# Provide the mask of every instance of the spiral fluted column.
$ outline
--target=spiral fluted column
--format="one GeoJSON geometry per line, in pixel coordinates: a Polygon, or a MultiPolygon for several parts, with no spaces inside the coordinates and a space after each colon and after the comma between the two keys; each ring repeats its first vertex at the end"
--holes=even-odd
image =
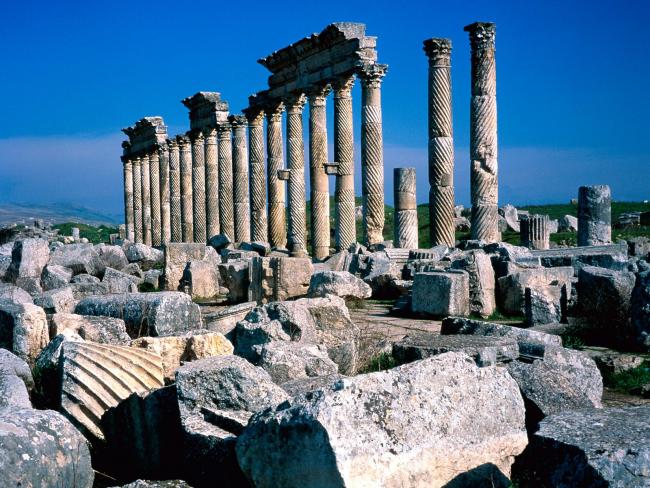
{"type": "Polygon", "coordinates": [[[443,245],[454,247],[455,243],[454,204],[454,156],[452,114],[451,73],[451,40],[441,38],[433,38],[424,41],[424,50],[429,60],[428,89],[429,182],[430,186],[429,197],[429,228],[430,242],[432,246],[443,245]]]}
{"type": "Polygon", "coordinates": [[[143,223],[142,200],[142,177],[141,172],[142,158],[137,157],[132,160],[133,164],[133,206],[134,212],[133,216],[134,220],[134,241],[137,243],[143,243],[143,223]]]}
{"type": "Polygon", "coordinates": [[[304,158],[303,119],[303,109],[307,100],[303,93],[288,97],[284,101],[287,113],[286,122],[287,148],[287,166],[290,171],[288,183],[288,205],[289,209],[288,236],[288,246],[291,256],[302,256],[306,254],[306,204],[304,158]]]}
{"type": "Polygon", "coordinates": [[[182,216],[181,193],[180,159],[179,146],[177,140],[172,139],[168,140],[169,156],[169,178],[170,194],[169,198],[170,204],[170,220],[171,242],[182,242],[182,216]]]}
{"type": "Polygon", "coordinates": [[[169,168],[169,149],[166,143],[159,146],[160,176],[160,198],[161,220],[161,242],[164,246],[171,241],[170,208],[170,191],[169,168]]]}
{"type": "Polygon", "coordinates": [[[478,22],[465,27],[465,31],[469,32],[471,48],[471,87],[472,97],[471,101],[470,136],[471,181],[472,217],[471,234],[473,239],[480,239],[490,243],[500,241],[500,233],[498,227],[498,174],[497,129],[496,78],[495,53],[495,24],[478,22]]]}
{"type": "Polygon", "coordinates": [[[245,111],[249,126],[249,181],[251,209],[251,241],[268,241],[267,226],[266,193],[266,181],[264,147],[264,130],[263,126],[264,116],[264,112],[250,108],[245,111]]]}
{"type": "Polygon", "coordinates": [[[152,244],[151,208],[150,176],[150,159],[148,153],[141,158],[141,173],[142,195],[142,207],[143,243],[149,246],[153,245],[152,244]]]}
{"type": "Polygon", "coordinates": [[[131,159],[125,155],[122,156],[123,166],[124,188],[124,203],[125,219],[126,239],[132,241],[134,240],[134,225],[133,220],[134,216],[133,199],[133,163],[131,159]]]}
{"type": "Polygon", "coordinates": [[[330,90],[330,85],[323,85],[314,88],[308,95],[309,103],[309,143],[311,219],[311,237],[312,253],[315,259],[324,259],[329,255],[330,239],[330,224],[329,183],[325,168],[328,158],[326,114],[326,100],[330,90]]]}
{"type": "Polygon", "coordinates": [[[206,231],[208,239],[220,233],[219,202],[218,156],[217,135],[217,130],[214,128],[208,128],[204,130],[205,164],[206,220],[206,231]]]}
{"type": "Polygon", "coordinates": [[[224,122],[219,124],[218,129],[218,149],[219,153],[218,158],[219,186],[219,207],[220,229],[222,234],[226,234],[230,239],[234,239],[233,186],[233,168],[232,153],[231,126],[229,122],[224,122]]]}
{"type": "Polygon", "coordinates": [[[384,174],[381,93],[381,82],[387,71],[387,65],[380,65],[376,64],[362,68],[359,73],[362,86],[362,113],[361,142],[363,214],[364,230],[364,239],[367,245],[371,245],[383,241],[384,212],[384,174]]]}
{"type": "Polygon", "coordinates": [[[233,128],[233,145],[232,149],[233,167],[234,220],[234,238],[236,242],[246,242],[250,241],[250,216],[248,161],[248,152],[246,140],[246,134],[247,120],[245,116],[241,115],[234,115],[229,117],[231,123],[233,128]]]}
{"type": "Polygon", "coordinates": [[[268,200],[269,206],[268,228],[269,242],[272,247],[285,248],[287,243],[285,193],[284,182],[278,178],[278,170],[283,168],[283,147],[282,124],[282,114],[284,107],[283,103],[278,103],[268,108],[266,115],[267,119],[267,154],[268,158],[267,169],[268,200]]]}
{"type": "Polygon", "coordinates": [[[193,198],[192,175],[192,160],[190,139],[186,136],[178,136],[177,140],[179,147],[180,173],[181,187],[181,220],[182,242],[193,242],[193,198]]]}
{"type": "Polygon", "coordinates": [[[192,138],[192,179],[193,231],[193,238],[195,243],[203,243],[207,242],[206,231],[206,201],[205,178],[205,155],[204,138],[202,132],[195,132],[192,138]]]}
{"type": "Polygon", "coordinates": [[[418,224],[416,198],[416,173],[415,168],[394,168],[394,200],[395,204],[394,225],[394,246],[398,248],[414,249],[418,249],[418,224]]]}
{"type": "Polygon", "coordinates": [[[334,158],[338,165],[338,170],[336,180],[335,201],[336,209],[336,229],[335,234],[337,251],[346,249],[356,241],[355,204],[354,175],[353,124],[353,117],[351,92],[354,82],[354,77],[350,76],[338,80],[333,83],[334,93],[334,158]]]}
{"type": "Polygon", "coordinates": [[[151,224],[152,246],[160,246],[162,242],[161,235],[161,229],[160,184],[160,166],[159,149],[157,146],[150,154],[149,158],[150,172],[150,188],[151,224]]]}

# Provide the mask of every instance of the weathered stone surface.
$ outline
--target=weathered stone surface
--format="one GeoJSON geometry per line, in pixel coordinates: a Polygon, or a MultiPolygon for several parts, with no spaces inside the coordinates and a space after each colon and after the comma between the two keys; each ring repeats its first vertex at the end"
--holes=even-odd
{"type": "Polygon", "coordinates": [[[231,332],[239,321],[244,319],[249,312],[256,306],[256,302],[246,302],[237,305],[229,306],[215,312],[212,312],[204,315],[203,319],[205,324],[205,328],[210,331],[219,332],[229,337],[231,332]]]}
{"type": "Polygon", "coordinates": [[[31,295],[21,288],[16,286],[4,283],[0,283],[0,300],[4,299],[11,301],[15,303],[27,303],[32,304],[33,302],[31,295]]]}
{"type": "Polygon", "coordinates": [[[125,324],[122,319],[103,316],[94,316],[80,315],[69,313],[56,313],[51,317],[50,336],[53,338],[60,334],[66,335],[75,334],[87,341],[105,344],[124,345],[129,345],[131,341],[130,337],[127,333],[125,324]]]}
{"type": "Polygon", "coordinates": [[[578,246],[587,246],[607,244],[611,242],[611,191],[608,185],[596,185],[592,186],[583,186],[579,188],[578,201],[578,246]]]}
{"type": "Polygon", "coordinates": [[[499,215],[502,216],[506,224],[506,230],[511,230],[515,232],[520,232],[520,227],[519,218],[517,208],[510,204],[507,204],[499,208],[499,215]]]}
{"type": "Polygon", "coordinates": [[[129,263],[125,253],[121,246],[113,245],[99,244],[94,247],[103,263],[104,267],[109,268],[109,267],[120,271],[124,269],[129,263]]]}
{"type": "Polygon", "coordinates": [[[90,275],[86,273],[82,273],[74,276],[71,280],[71,284],[97,284],[101,282],[101,281],[98,277],[90,275]]]}
{"type": "Polygon", "coordinates": [[[213,298],[219,294],[219,274],[218,269],[213,263],[206,261],[190,261],[187,265],[184,271],[182,281],[189,287],[192,298],[213,298]]]}
{"type": "Polygon", "coordinates": [[[260,303],[285,300],[293,297],[304,296],[308,289],[313,270],[313,266],[310,258],[284,257],[258,257],[251,260],[250,276],[249,299],[260,303]]]}
{"type": "Polygon", "coordinates": [[[164,257],[163,252],[159,250],[141,243],[131,243],[126,248],[125,253],[129,263],[137,262],[142,270],[146,271],[158,265],[162,265],[164,261],[164,257]]]}
{"type": "Polygon", "coordinates": [[[154,292],[152,293],[133,293],[86,297],[79,302],[75,309],[75,313],[83,315],[108,316],[122,319],[126,322],[127,331],[132,338],[147,336],[162,336],[173,335],[202,328],[202,323],[199,306],[193,303],[188,295],[180,292],[154,292]]]}
{"type": "Polygon", "coordinates": [[[573,276],[574,272],[574,268],[568,267],[548,268],[539,267],[521,268],[507,276],[502,277],[498,279],[500,303],[504,313],[514,315],[521,315],[525,314],[525,292],[526,288],[535,289],[552,285],[568,287],[573,276]]]}
{"type": "Polygon", "coordinates": [[[351,321],[344,301],[340,297],[329,296],[325,298],[303,299],[284,302],[275,302],[253,309],[244,320],[240,321],[232,333],[236,354],[254,362],[259,361],[259,346],[276,341],[293,341],[307,344],[326,345],[329,357],[339,366],[339,371],[343,374],[354,374],[357,369],[359,328],[351,321]]]}
{"type": "Polygon", "coordinates": [[[578,219],[571,215],[565,215],[559,219],[558,230],[560,232],[577,232],[578,226],[578,219]]]}
{"type": "Polygon", "coordinates": [[[161,286],[162,278],[162,270],[152,269],[145,272],[143,279],[143,283],[151,286],[154,290],[158,290],[161,286]]]}
{"type": "Polygon", "coordinates": [[[291,398],[324,388],[331,388],[335,383],[344,378],[341,374],[330,374],[328,375],[302,378],[286,382],[280,385],[291,398]]]}
{"type": "Polygon", "coordinates": [[[42,308],[32,304],[26,303],[19,304],[5,299],[0,299],[0,347],[11,351],[29,364],[33,364],[40,351],[49,343],[48,327],[45,313],[42,308]]]}
{"type": "Polygon", "coordinates": [[[469,274],[459,269],[448,272],[438,271],[422,273],[416,273],[413,281],[412,296],[412,312],[437,316],[444,316],[453,315],[466,316],[470,314],[469,299],[469,274]]]}
{"type": "Polygon", "coordinates": [[[232,303],[236,303],[248,300],[248,296],[250,283],[249,274],[250,261],[228,261],[227,263],[219,264],[218,267],[221,281],[228,290],[227,300],[232,303]]]}
{"type": "Polygon", "coordinates": [[[60,486],[84,488],[92,488],[94,478],[89,449],[86,441],[68,420],[58,413],[50,410],[44,411],[12,406],[0,409],[0,470],[4,487],[23,487],[60,486]]]}
{"type": "Polygon", "coordinates": [[[71,269],[58,265],[47,265],[43,270],[41,277],[41,284],[44,291],[48,291],[54,289],[63,287],[69,284],[73,274],[71,269]]]}
{"type": "Polygon", "coordinates": [[[195,360],[218,355],[232,355],[234,346],[221,333],[215,332],[202,333],[198,332],[180,336],[154,337],[142,337],[131,342],[131,346],[148,350],[162,356],[163,372],[166,380],[172,382],[176,371],[184,363],[195,360]]]}
{"type": "Polygon", "coordinates": [[[213,248],[218,252],[222,249],[224,249],[232,245],[232,241],[228,235],[224,234],[218,234],[209,238],[208,245],[213,248]]]}
{"type": "Polygon", "coordinates": [[[193,488],[184,481],[180,480],[167,480],[163,481],[141,480],[140,479],[130,483],[121,486],[121,488],[193,488]]]}
{"type": "Polygon", "coordinates": [[[138,291],[138,286],[142,281],[142,280],[130,274],[125,273],[109,267],[107,267],[104,274],[102,281],[106,286],[108,293],[134,293],[138,291]]]}
{"type": "MultiPolygon", "coordinates": [[[[313,393],[298,397],[254,416],[237,443],[237,458],[242,469],[256,487],[336,487],[351,486],[416,487],[443,486],[457,475],[489,463],[494,468],[488,475],[508,476],[513,458],[523,450],[527,442],[524,426],[524,405],[514,380],[501,368],[478,368],[468,356],[460,353],[447,353],[386,371],[342,379],[329,388],[325,387],[313,393]],[[299,451],[301,456],[290,455],[299,451]]],[[[487,483],[486,479],[475,482],[487,483]]]]}
{"type": "Polygon", "coordinates": [[[423,332],[419,333],[412,333],[392,345],[392,354],[398,364],[404,364],[453,351],[464,353],[472,357],[479,367],[493,366],[499,363],[515,360],[519,355],[518,343],[515,339],[506,337],[483,336],[444,335],[423,332]]]}
{"type": "Polygon", "coordinates": [[[635,336],[637,344],[643,347],[647,350],[650,350],[650,271],[646,271],[638,274],[636,284],[631,297],[631,323],[635,336]]]}
{"type": "Polygon", "coordinates": [[[346,271],[323,271],[312,274],[311,282],[306,296],[313,297],[324,297],[327,295],[334,295],[346,299],[361,299],[370,298],[372,291],[371,287],[365,282],[346,271]]]}
{"type": "Polygon", "coordinates": [[[470,313],[474,313],[484,317],[488,317],[492,315],[496,309],[495,286],[495,276],[490,257],[481,250],[465,251],[462,255],[454,259],[451,266],[454,269],[459,269],[467,272],[469,277],[469,300],[470,313]]]}
{"type": "Polygon", "coordinates": [[[0,411],[6,407],[13,407],[26,408],[28,409],[32,407],[27,388],[22,379],[17,376],[12,374],[8,374],[4,371],[0,369],[0,411]]]}
{"type": "Polygon", "coordinates": [[[28,239],[21,239],[14,242],[12,253],[12,261],[5,275],[5,279],[15,284],[19,278],[39,278],[50,257],[50,252],[48,242],[42,239],[30,238],[28,239]]]}
{"type": "Polygon", "coordinates": [[[585,265],[588,265],[618,270],[623,270],[627,269],[628,263],[628,248],[626,242],[622,241],[620,244],[562,248],[558,248],[546,250],[537,250],[531,251],[531,255],[538,259],[543,266],[548,267],[571,266],[578,269],[585,265]]]}
{"type": "Polygon", "coordinates": [[[49,263],[51,265],[58,265],[66,267],[72,270],[74,275],[81,274],[87,274],[100,277],[104,270],[104,265],[93,245],[80,243],[78,244],[72,244],[61,247],[52,252],[49,263]]]}
{"type": "Polygon", "coordinates": [[[541,422],[539,430],[531,437],[529,445],[513,466],[513,476],[517,485],[526,488],[549,486],[561,488],[578,487],[615,487],[620,488],[648,486],[650,482],[650,425],[647,420],[650,413],[650,405],[619,408],[593,409],[562,412],[548,417],[541,422]]]}
{"type": "Polygon", "coordinates": [[[532,326],[560,322],[562,318],[562,307],[563,287],[556,285],[547,285],[538,287],[525,289],[525,321],[528,326],[532,326]]]}
{"type": "Polygon", "coordinates": [[[643,356],[632,354],[625,354],[617,352],[612,352],[606,349],[602,352],[597,350],[597,348],[591,348],[586,351],[595,362],[601,372],[612,374],[619,374],[642,366],[645,360],[643,356]]]}
{"type": "Polygon", "coordinates": [[[11,255],[4,255],[0,254],[0,281],[5,280],[6,278],[6,274],[11,264],[11,255]]]}
{"type": "Polygon", "coordinates": [[[272,342],[256,348],[260,359],[255,364],[268,372],[275,384],[282,384],[296,379],[334,374],[338,373],[338,366],[328,356],[326,346],[303,344],[292,342],[272,342]]]}
{"type": "Polygon", "coordinates": [[[46,313],[57,313],[59,312],[68,313],[73,311],[77,301],[74,296],[73,291],[71,286],[64,286],[66,287],[51,290],[44,292],[40,295],[34,298],[34,304],[43,308],[46,313]]]}
{"type": "Polygon", "coordinates": [[[15,284],[30,294],[31,297],[33,298],[43,293],[40,283],[40,278],[25,277],[23,278],[18,278],[15,284]]]}
{"type": "Polygon", "coordinates": [[[164,248],[164,285],[165,289],[174,291],[179,289],[187,263],[194,261],[205,261],[214,263],[215,267],[220,262],[220,258],[213,248],[202,243],[169,243],[164,248]]]}
{"type": "MultiPolygon", "coordinates": [[[[122,270],[123,272],[131,275],[141,279],[144,279],[144,273],[140,267],[138,263],[134,262],[135,263],[130,263],[125,267],[122,270]]],[[[155,270],[156,271],[160,271],[161,273],[163,272],[159,270],[155,270]]],[[[155,271],[153,270],[147,270],[150,271],[155,271]]]]}
{"type": "Polygon", "coordinates": [[[86,297],[108,294],[108,290],[106,285],[102,283],[80,282],[82,283],[71,283],[70,286],[72,288],[74,299],[80,300],[86,297]]]}
{"type": "Polygon", "coordinates": [[[632,292],[635,286],[635,277],[633,273],[625,271],[618,271],[590,266],[585,266],[580,269],[578,276],[578,308],[580,316],[586,318],[591,325],[607,327],[615,334],[625,333],[628,325],[632,292]]]}
{"type": "Polygon", "coordinates": [[[6,349],[0,349],[0,374],[16,376],[22,380],[28,390],[32,390],[34,387],[34,382],[31,370],[28,364],[22,359],[6,349]]]}
{"type": "Polygon", "coordinates": [[[365,271],[362,275],[363,279],[372,289],[373,297],[378,298],[391,298],[395,297],[390,292],[388,285],[392,280],[402,279],[401,266],[396,262],[390,259],[385,252],[381,251],[370,254],[365,271]]]}

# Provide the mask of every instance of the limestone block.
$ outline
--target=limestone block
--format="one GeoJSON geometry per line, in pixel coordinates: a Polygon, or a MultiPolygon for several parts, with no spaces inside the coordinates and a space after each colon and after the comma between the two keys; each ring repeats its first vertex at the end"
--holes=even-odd
{"type": "Polygon", "coordinates": [[[646,350],[650,350],[650,271],[646,271],[639,274],[631,299],[631,323],[637,344],[641,345],[646,350]]]}
{"type": "Polygon", "coordinates": [[[48,242],[42,239],[29,238],[15,241],[13,246],[11,263],[6,273],[6,280],[15,284],[19,278],[39,278],[50,257],[50,252],[48,242]]]}
{"type": "Polygon", "coordinates": [[[19,377],[24,383],[28,390],[32,390],[34,387],[34,382],[30,366],[25,361],[6,349],[0,349],[0,374],[15,376],[19,377]]]}
{"type": "Polygon", "coordinates": [[[447,272],[438,271],[423,273],[416,273],[413,281],[412,296],[412,312],[427,314],[435,316],[446,316],[451,315],[466,316],[470,314],[469,299],[469,275],[464,270],[451,270],[447,272]]]}
{"type": "Polygon", "coordinates": [[[15,303],[34,303],[31,295],[21,288],[8,284],[4,283],[0,283],[0,299],[5,299],[11,301],[15,303]]]}
{"type": "Polygon", "coordinates": [[[578,224],[578,219],[571,215],[565,215],[559,219],[558,226],[558,232],[577,232],[578,224]]]}
{"type": "Polygon", "coordinates": [[[87,244],[78,243],[63,246],[52,252],[49,263],[51,265],[58,265],[66,267],[72,270],[74,275],[82,274],[82,273],[94,276],[102,276],[105,267],[97,252],[92,244],[87,244]]]}
{"type": "Polygon", "coordinates": [[[228,302],[235,303],[247,301],[249,292],[250,281],[249,274],[250,261],[246,260],[240,261],[230,261],[218,265],[221,282],[228,290],[228,302]]]}
{"type": "Polygon", "coordinates": [[[72,270],[63,266],[55,265],[47,265],[43,270],[41,277],[41,284],[44,291],[48,291],[54,289],[63,287],[69,284],[73,275],[72,270]]]}
{"type": "Polygon", "coordinates": [[[11,351],[29,364],[33,364],[41,350],[46,346],[49,341],[48,327],[45,312],[41,307],[28,303],[19,304],[5,299],[0,299],[0,347],[11,351]]]}
{"type": "Polygon", "coordinates": [[[56,313],[61,312],[68,313],[73,311],[77,303],[71,286],[66,286],[64,287],[47,291],[34,298],[34,303],[44,309],[46,313],[56,313]]]}
{"type": "Polygon", "coordinates": [[[324,346],[304,344],[293,342],[273,342],[256,347],[259,359],[255,364],[263,368],[271,377],[276,384],[280,385],[289,381],[304,378],[329,375],[338,373],[338,366],[328,357],[327,348],[324,346]]]}
{"type": "Polygon", "coordinates": [[[192,298],[213,298],[219,294],[219,273],[218,269],[213,263],[206,261],[190,261],[186,266],[183,275],[182,282],[188,285],[192,298]]]}
{"type": "Polygon", "coordinates": [[[87,341],[104,344],[125,345],[129,345],[131,339],[127,333],[125,323],[122,319],[103,316],[94,316],[80,315],[69,313],[56,313],[51,317],[50,336],[53,338],[60,334],[68,336],[71,334],[77,335],[87,341]]]}
{"type": "Polygon", "coordinates": [[[451,267],[455,269],[465,270],[469,276],[469,284],[470,312],[477,314],[483,317],[488,317],[492,315],[496,309],[495,284],[495,276],[490,257],[481,250],[474,250],[470,251],[466,251],[461,255],[453,259],[451,267]]]}
{"type": "Polygon", "coordinates": [[[310,281],[310,285],[307,294],[308,297],[323,297],[327,295],[334,295],[346,299],[355,299],[359,300],[369,298],[372,294],[372,289],[367,283],[346,271],[322,271],[313,274],[310,281]]]}
{"type": "Polygon", "coordinates": [[[250,285],[249,300],[264,303],[271,301],[281,301],[293,297],[304,296],[307,292],[313,271],[313,266],[310,258],[284,257],[260,257],[251,259],[250,270],[250,285]]]}
{"type": "Polygon", "coordinates": [[[534,267],[521,268],[508,275],[498,279],[499,297],[502,310],[507,314],[518,315],[523,315],[525,312],[525,288],[538,288],[547,286],[552,284],[558,286],[568,288],[575,269],[569,266],[552,268],[534,267]]]}
{"type": "Polygon", "coordinates": [[[193,261],[201,261],[205,260],[216,265],[220,262],[220,258],[213,248],[201,243],[169,243],[164,248],[164,289],[174,291],[178,290],[186,267],[188,262],[193,261]]]}
{"type": "Polygon", "coordinates": [[[614,334],[627,333],[632,291],[635,286],[635,275],[627,271],[618,271],[590,266],[585,266],[580,269],[578,276],[578,309],[580,316],[586,318],[591,325],[606,327],[614,334]]]}
{"type": "Polygon", "coordinates": [[[560,322],[562,318],[562,312],[563,288],[560,286],[549,285],[545,286],[525,289],[525,321],[528,326],[534,326],[560,322]]]}
{"type": "Polygon", "coordinates": [[[109,267],[120,271],[124,269],[129,263],[125,253],[121,246],[115,245],[98,244],[95,247],[100,259],[103,263],[105,267],[109,267]]]}

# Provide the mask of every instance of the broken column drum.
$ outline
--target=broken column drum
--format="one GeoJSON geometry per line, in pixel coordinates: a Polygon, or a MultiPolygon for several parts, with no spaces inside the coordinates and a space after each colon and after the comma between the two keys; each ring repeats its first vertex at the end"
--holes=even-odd
{"type": "Polygon", "coordinates": [[[248,120],[249,134],[249,164],[251,219],[251,241],[267,241],[266,193],[266,183],[264,149],[264,130],[263,126],[264,116],[264,112],[260,110],[251,108],[244,111],[248,120]]]}
{"type": "Polygon", "coordinates": [[[180,156],[178,143],[175,139],[171,139],[167,142],[169,150],[169,183],[170,189],[169,193],[171,242],[182,242],[181,214],[182,213],[181,198],[180,156]]]}
{"type": "Polygon", "coordinates": [[[169,167],[169,149],[166,143],[159,146],[160,180],[160,208],[161,242],[164,246],[171,241],[170,210],[170,190],[169,167]]]}
{"type": "Polygon", "coordinates": [[[355,202],[354,175],[353,115],[351,91],[354,83],[354,76],[348,76],[337,80],[333,83],[334,93],[334,159],[338,163],[336,180],[335,201],[336,228],[335,235],[337,251],[348,249],[350,245],[356,242],[355,202]]]}
{"type": "Polygon", "coordinates": [[[498,225],[498,181],[497,124],[495,45],[495,23],[478,23],[466,26],[465,31],[469,32],[471,48],[471,86],[470,141],[472,213],[471,232],[472,239],[496,242],[500,240],[498,225]]]}
{"type": "Polygon", "coordinates": [[[160,246],[162,242],[161,213],[160,184],[160,168],[159,147],[155,147],[149,156],[150,174],[150,184],[151,228],[152,240],[151,244],[154,246],[160,246]]]}
{"type": "Polygon", "coordinates": [[[328,161],[327,148],[326,100],[330,90],[329,85],[323,85],[313,89],[308,95],[309,99],[309,141],[310,181],[311,223],[311,241],[313,258],[324,259],[329,255],[330,237],[329,204],[329,186],[328,177],[325,171],[325,165],[328,161]]]}
{"type": "Polygon", "coordinates": [[[520,227],[521,245],[528,248],[538,250],[549,249],[550,245],[549,240],[550,236],[549,223],[549,219],[548,215],[536,215],[524,216],[520,222],[520,227]]]}
{"type": "Polygon", "coordinates": [[[306,252],[306,205],[304,162],[303,118],[303,110],[307,99],[303,93],[285,98],[284,102],[286,109],[287,159],[287,166],[289,170],[288,191],[289,220],[288,224],[288,248],[291,256],[303,256],[306,252]]]}
{"type": "Polygon", "coordinates": [[[611,191],[608,185],[597,185],[593,186],[583,186],[579,188],[578,199],[578,231],[577,242],[578,246],[585,246],[609,244],[611,241],[611,191]]]}
{"type": "Polygon", "coordinates": [[[219,186],[219,216],[221,233],[227,235],[230,239],[234,239],[234,221],[233,206],[234,202],[233,193],[233,169],[232,154],[231,125],[227,122],[223,122],[217,127],[218,135],[218,149],[219,153],[218,158],[219,186]]]}
{"type": "Polygon", "coordinates": [[[185,136],[178,136],[177,140],[179,147],[180,170],[181,188],[181,220],[182,242],[193,242],[193,198],[192,175],[192,161],[189,138],[185,136]]]}
{"type": "Polygon", "coordinates": [[[126,229],[126,239],[133,241],[134,239],[134,224],[133,220],[134,218],[133,195],[133,161],[127,157],[127,149],[124,145],[129,143],[125,141],[123,144],[125,154],[122,158],[123,164],[124,190],[125,225],[126,229]]]}
{"type": "Polygon", "coordinates": [[[454,203],[454,158],[451,83],[451,43],[450,39],[433,38],[424,41],[424,50],[429,60],[428,85],[429,181],[430,186],[429,197],[430,242],[432,246],[443,245],[453,248],[455,244],[454,203]]]}
{"type": "Polygon", "coordinates": [[[142,196],[142,211],[143,233],[143,243],[149,246],[152,245],[151,211],[150,177],[150,162],[149,155],[145,154],[141,160],[141,174],[142,196]]]}
{"type": "Polygon", "coordinates": [[[278,248],[285,248],[287,242],[285,196],[284,182],[278,179],[278,170],[283,168],[282,114],[284,107],[282,103],[278,102],[268,108],[266,113],[267,121],[267,150],[268,160],[267,165],[268,217],[268,234],[270,246],[278,248]]]}
{"type": "Polygon", "coordinates": [[[134,230],[134,241],[137,243],[143,243],[142,210],[142,189],[141,166],[141,158],[137,157],[133,161],[133,188],[134,230]]]}
{"type": "Polygon", "coordinates": [[[418,249],[418,225],[416,195],[416,173],[415,168],[394,168],[394,200],[395,204],[394,225],[394,246],[398,248],[413,249],[418,249]]]}
{"type": "Polygon", "coordinates": [[[205,140],[204,145],[206,188],[206,233],[208,239],[220,233],[219,204],[218,162],[217,133],[216,128],[206,128],[204,131],[205,140]]]}
{"type": "Polygon", "coordinates": [[[206,203],[205,180],[205,155],[204,138],[201,132],[198,131],[191,134],[192,154],[192,194],[193,228],[193,241],[199,243],[207,242],[206,233],[206,203]]]}
{"type": "Polygon", "coordinates": [[[381,82],[387,71],[387,65],[374,64],[366,67],[359,72],[362,88],[362,117],[361,138],[362,184],[364,232],[365,241],[369,246],[383,241],[384,209],[384,176],[381,96],[381,82]]]}
{"type": "Polygon", "coordinates": [[[233,130],[233,145],[232,149],[233,159],[233,183],[234,205],[234,238],[236,242],[246,242],[250,241],[250,218],[248,160],[248,154],[246,140],[246,133],[247,121],[245,116],[241,115],[237,115],[229,117],[233,130]]]}

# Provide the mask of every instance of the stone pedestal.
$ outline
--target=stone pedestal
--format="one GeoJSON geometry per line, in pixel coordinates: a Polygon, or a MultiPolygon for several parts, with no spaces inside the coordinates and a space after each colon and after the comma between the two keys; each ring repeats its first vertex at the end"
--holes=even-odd
{"type": "Polygon", "coordinates": [[[161,242],[164,246],[171,241],[170,203],[170,189],[169,166],[169,149],[167,144],[162,144],[159,149],[160,173],[160,198],[161,220],[161,242]]]}
{"type": "Polygon", "coordinates": [[[325,171],[325,165],[328,161],[327,148],[326,99],[330,89],[328,85],[315,88],[308,94],[309,100],[309,142],[311,219],[311,237],[312,253],[315,259],[324,259],[329,255],[330,239],[329,204],[329,192],[328,177],[325,171]]]}
{"type": "Polygon", "coordinates": [[[177,140],[179,147],[181,193],[181,220],[182,242],[193,242],[193,197],[192,174],[192,164],[191,147],[189,138],[185,136],[178,136],[177,140]]]}
{"type": "Polygon", "coordinates": [[[439,317],[450,316],[468,316],[470,312],[469,301],[469,275],[463,270],[451,270],[447,272],[443,271],[415,273],[412,291],[412,311],[418,313],[439,317]]]}
{"type": "Polygon", "coordinates": [[[415,168],[394,168],[394,200],[395,204],[394,225],[394,246],[398,248],[414,249],[418,249],[418,223],[416,197],[416,175],[415,168]]]}
{"type": "Polygon", "coordinates": [[[429,198],[430,242],[432,246],[443,245],[453,248],[455,244],[454,205],[454,185],[453,181],[454,163],[453,129],[452,124],[451,69],[451,40],[434,38],[424,41],[424,50],[429,60],[428,84],[429,181],[430,187],[429,198]]]}
{"type": "Polygon", "coordinates": [[[195,132],[192,136],[192,197],[193,219],[193,238],[194,242],[201,243],[207,242],[206,229],[206,202],[205,179],[205,155],[204,138],[201,132],[195,132]]]}
{"type": "Polygon", "coordinates": [[[122,157],[123,163],[124,189],[125,226],[127,239],[133,241],[134,239],[134,217],[133,194],[133,161],[125,156],[122,157]]]}
{"type": "Polygon", "coordinates": [[[250,184],[251,226],[251,241],[267,242],[266,194],[266,183],[264,149],[264,131],[263,127],[264,113],[255,109],[247,109],[245,112],[249,126],[249,162],[250,184]]]}
{"type": "Polygon", "coordinates": [[[247,121],[245,116],[241,115],[236,115],[229,118],[233,128],[233,176],[234,210],[234,240],[237,242],[246,242],[250,241],[250,219],[249,186],[248,153],[246,141],[246,133],[247,121]]]}
{"type": "Polygon", "coordinates": [[[268,200],[269,209],[268,226],[269,241],[272,247],[285,248],[287,243],[285,197],[284,183],[278,179],[278,170],[283,168],[282,114],[284,107],[281,102],[269,107],[266,114],[267,120],[267,153],[268,157],[267,170],[268,200]]]}
{"type": "Polygon", "coordinates": [[[204,145],[205,151],[205,156],[206,200],[206,233],[208,239],[220,233],[219,202],[218,158],[217,133],[216,128],[208,128],[203,131],[205,139],[204,145]]]}
{"type": "Polygon", "coordinates": [[[303,120],[302,116],[306,98],[302,93],[284,100],[287,114],[286,121],[287,147],[287,166],[290,172],[288,183],[288,204],[289,208],[288,237],[288,248],[292,256],[300,256],[306,254],[306,204],[304,162],[303,120]]]}
{"type": "Polygon", "coordinates": [[[495,25],[491,23],[479,23],[466,26],[465,31],[469,32],[471,48],[471,60],[472,66],[471,81],[472,89],[470,127],[471,188],[472,210],[472,220],[471,231],[472,239],[496,242],[500,240],[500,233],[498,227],[498,180],[497,125],[495,47],[495,25]]]}
{"type": "Polygon", "coordinates": [[[149,155],[144,155],[141,160],[141,168],[142,202],[142,224],[143,232],[142,239],[144,244],[151,246],[152,244],[151,208],[150,176],[150,162],[149,155]]]}
{"type": "Polygon", "coordinates": [[[159,149],[157,146],[150,154],[149,158],[150,162],[150,189],[151,211],[151,222],[152,244],[154,246],[160,246],[162,242],[161,213],[160,184],[160,166],[159,149]]]}
{"type": "Polygon", "coordinates": [[[169,198],[170,204],[170,222],[171,242],[182,242],[182,223],[181,187],[180,164],[180,159],[179,146],[176,139],[168,139],[169,157],[169,178],[170,194],[169,198]]]}
{"type": "Polygon", "coordinates": [[[520,237],[522,246],[537,250],[549,249],[550,245],[549,238],[550,238],[549,221],[548,215],[536,215],[523,216],[520,222],[520,237]]]}
{"type": "Polygon", "coordinates": [[[358,73],[362,83],[362,125],[361,132],[362,186],[364,233],[364,240],[368,246],[383,241],[384,209],[384,174],[381,93],[380,86],[387,69],[386,65],[375,64],[364,68],[358,73]]]}
{"type": "Polygon", "coordinates": [[[219,216],[221,233],[227,235],[230,239],[234,239],[233,188],[233,168],[232,153],[231,126],[229,122],[224,122],[219,124],[217,129],[218,133],[218,147],[219,153],[218,160],[219,182],[219,216]]]}
{"type": "Polygon", "coordinates": [[[587,246],[609,244],[611,241],[611,191],[608,185],[597,185],[593,186],[583,186],[579,188],[578,201],[578,237],[577,235],[578,246],[587,246]]]}

